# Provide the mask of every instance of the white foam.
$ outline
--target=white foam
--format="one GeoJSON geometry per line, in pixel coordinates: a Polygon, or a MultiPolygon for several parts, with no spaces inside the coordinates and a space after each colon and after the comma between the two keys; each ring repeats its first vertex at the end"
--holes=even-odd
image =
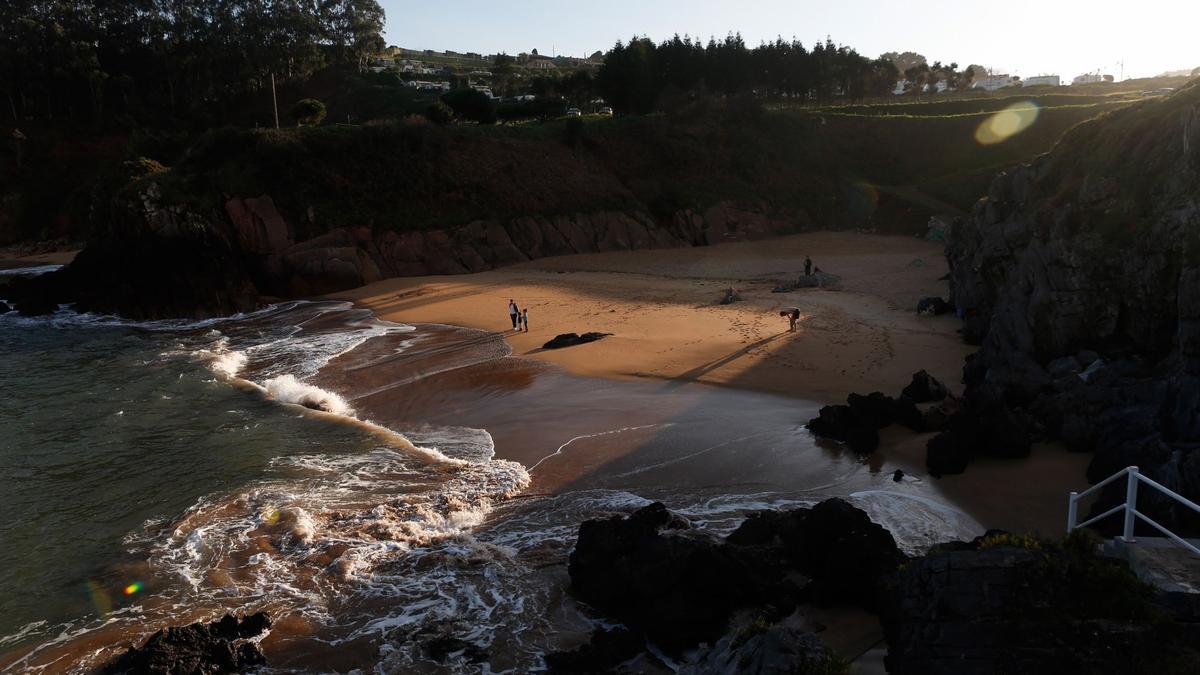
{"type": "Polygon", "coordinates": [[[319,387],[302,382],[292,375],[288,374],[268,379],[261,384],[269,397],[280,402],[298,405],[314,410],[318,410],[348,417],[354,417],[354,410],[342,397],[319,387]]]}

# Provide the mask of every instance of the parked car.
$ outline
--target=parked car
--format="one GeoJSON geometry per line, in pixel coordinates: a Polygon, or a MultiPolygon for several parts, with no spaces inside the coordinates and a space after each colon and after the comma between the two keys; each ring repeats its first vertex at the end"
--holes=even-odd
{"type": "Polygon", "coordinates": [[[613,116],[614,112],[612,108],[607,106],[599,109],[597,114],[604,116],[609,116],[609,117],[613,116]]]}
{"type": "Polygon", "coordinates": [[[569,108],[566,113],[566,117],[581,117],[582,113],[580,109],[576,108],[569,108]]]}

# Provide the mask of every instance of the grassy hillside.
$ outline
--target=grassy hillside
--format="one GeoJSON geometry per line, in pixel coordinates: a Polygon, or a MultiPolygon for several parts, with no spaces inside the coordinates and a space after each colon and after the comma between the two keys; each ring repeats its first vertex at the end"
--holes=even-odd
{"type": "Polygon", "coordinates": [[[1132,103],[1124,96],[1072,96],[1061,94],[814,108],[767,108],[746,100],[701,100],[664,114],[641,117],[591,118],[500,126],[454,125],[442,128],[410,115],[429,101],[381,81],[331,76],[313,79],[308,89],[281,92],[281,108],[297,96],[315,94],[329,102],[331,119],[364,114],[375,119],[360,125],[330,124],[316,128],[254,129],[263,102],[247,102],[245,127],[215,130],[194,137],[185,130],[112,139],[84,160],[66,149],[43,148],[45,157],[66,156],[26,172],[27,189],[10,213],[9,230],[27,237],[81,233],[96,189],[126,175],[120,163],[145,157],[170,169],[157,177],[171,198],[204,210],[218,208],[225,196],[271,195],[303,236],[339,226],[405,229],[461,225],[476,219],[605,210],[639,210],[665,217],[681,209],[701,209],[726,199],[786,215],[815,227],[867,227],[896,232],[920,232],[931,213],[967,211],[997,171],[1049,150],[1064,132],[1084,120],[1132,103]],[[1038,118],[1029,128],[1001,143],[981,146],[974,133],[991,115],[1019,100],[1039,106],[1038,118]],[[68,165],[87,169],[58,175],[68,165]]]}

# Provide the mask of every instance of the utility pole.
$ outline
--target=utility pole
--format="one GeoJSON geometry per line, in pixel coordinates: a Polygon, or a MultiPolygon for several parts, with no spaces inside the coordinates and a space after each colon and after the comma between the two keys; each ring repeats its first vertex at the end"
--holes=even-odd
{"type": "Polygon", "coordinates": [[[270,75],[274,120],[275,129],[280,129],[279,121],[279,117],[276,93],[275,78],[274,78],[273,70],[270,75]]]}

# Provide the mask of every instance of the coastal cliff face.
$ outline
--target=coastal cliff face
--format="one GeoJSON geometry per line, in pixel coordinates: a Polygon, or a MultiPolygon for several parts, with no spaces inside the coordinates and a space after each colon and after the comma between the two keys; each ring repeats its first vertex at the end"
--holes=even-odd
{"type": "MultiPolygon", "coordinates": [[[[952,301],[962,316],[964,338],[982,347],[963,369],[969,397],[1004,401],[1037,437],[1063,441],[1072,449],[1096,452],[1088,475],[1093,482],[1133,463],[1154,479],[1194,500],[1200,497],[1200,85],[1194,83],[1167,99],[1142,103],[1083,124],[1068,133],[1051,153],[997,177],[970,217],[955,224],[948,238],[952,301]]],[[[1200,524],[1190,513],[1147,495],[1145,509],[1162,521],[1196,532],[1200,524]]]]}
{"type": "Polygon", "coordinates": [[[158,184],[151,181],[132,197],[116,201],[105,220],[110,223],[69,268],[17,286],[9,293],[23,312],[51,312],[58,303],[73,302],[79,310],[112,313],[139,319],[217,316],[252,310],[266,297],[303,297],[345,290],[390,277],[472,273],[547,256],[623,250],[675,248],[765,238],[797,232],[806,219],[803,213],[784,218],[724,201],[701,212],[682,210],[663,220],[640,211],[613,211],[472,221],[456,227],[377,232],[368,227],[333,227],[314,237],[298,240],[298,233],[322,231],[309,208],[302,223],[288,222],[269,195],[226,198],[221,208],[205,211],[167,203],[158,184]]]}

